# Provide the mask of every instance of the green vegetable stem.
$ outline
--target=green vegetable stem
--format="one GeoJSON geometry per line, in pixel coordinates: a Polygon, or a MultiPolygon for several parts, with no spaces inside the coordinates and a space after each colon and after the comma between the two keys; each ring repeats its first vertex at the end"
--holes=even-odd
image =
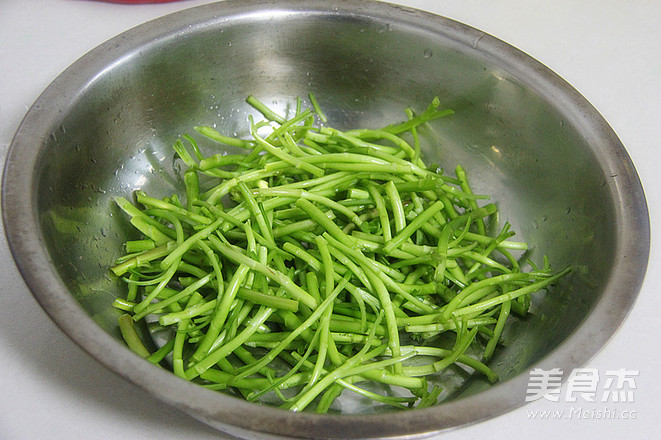
{"type": "Polygon", "coordinates": [[[378,404],[400,409],[428,407],[443,399],[442,378],[449,368],[459,368],[495,383],[499,377],[487,364],[500,347],[508,321],[526,313],[532,294],[547,289],[572,270],[552,271],[547,258],[541,268],[520,258],[527,243],[514,240],[508,223],[495,235],[497,206],[474,192],[462,167],[451,177],[425,164],[420,141],[425,124],[454,113],[441,108],[437,97],[420,114],[406,108],[404,122],[387,126],[343,131],[332,127],[315,96],[309,93],[309,109],[299,99],[292,115],[281,115],[251,95],[246,100],[265,120],[248,119],[250,135],[245,139],[225,135],[208,126],[194,126],[198,140],[187,134],[173,144],[175,153],[185,166],[182,194],[159,199],[137,190],[132,202],[121,196],[115,200],[139,235],[124,244],[125,253],[110,266],[111,272],[127,284],[127,295],[113,303],[121,313],[118,326],[129,348],[148,361],[171,369],[175,375],[214,390],[224,390],[253,401],[275,404],[293,411],[333,412],[335,399],[343,393],[355,393],[378,404]],[[141,320],[160,337],[156,351],[141,339],[137,325],[141,320]],[[380,383],[397,392],[378,394],[368,383],[380,383]],[[218,148],[205,157],[201,140],[218,148]],[[226,149],[239,148],[241,153],[225,154],[226,149]]]}

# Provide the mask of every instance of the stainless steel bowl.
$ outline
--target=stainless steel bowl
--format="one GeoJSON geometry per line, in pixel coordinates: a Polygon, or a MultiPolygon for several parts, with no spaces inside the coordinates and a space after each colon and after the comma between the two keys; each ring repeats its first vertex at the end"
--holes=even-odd
{"type": "Polygon", "coordinates": [[[635,170],[621,142],[596,110],[565,81],[535,60],[490,35],[445,18],[389,4],[355,0],[227,1],[180,12],[142,25],[111,40],[84,56],[56,79],[30,109],[14,138],[6,163],[2,192],[3,217],[12,253],[28,286],[48,314],[72,339],[103,364],[159,398],[222,430],[246,437],[372,438],[422,436],[493,417],[523,404],[530,368],[562,368],[566,374],[592,357],[614,333],[633,304],[645,273],[649,247],[649,221],[644,195],[635,170]],[[198,123],[215,124],[226,133],[247,133],[245,97],[251,93],[282,111],[312,91],[323,104],[332,124],[339,127],[378,126],[401,120],[404,107],[424,108],[434,95],[457,114],[430,124],[423,132],[425,154],[448,169],[462,163],[479,191],[493,195],[506,219],[533,248],[533,260],[547,254],[557,268],[571,264],[577,269],[548,294],[538,296],[529,319],[512,321],[505,332],[509,342],[491,361],[502,380],[492,387],[479,379],[465,379],[448,401],[428,409],[377,415],[354,404],[348,414],[322,415],[294,413],[250,403],[188,383],[132,354],[121,342],[111,301],[124,289],[106,270],[130,232],[111,200],[139,188],[163,196],[182,189],[179,177],[173,169],[172,141],[198,123]]]}

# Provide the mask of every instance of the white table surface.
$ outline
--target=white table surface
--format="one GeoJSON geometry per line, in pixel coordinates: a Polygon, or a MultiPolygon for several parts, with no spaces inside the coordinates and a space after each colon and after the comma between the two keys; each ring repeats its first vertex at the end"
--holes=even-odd
{"type": "MultiPolygon", "coordinates": [[[[609,344],[587,365],[602,372],[623,368],[639,371],[633,403],[588,404],[539,400],[494,419],[443,434],[439,439],[480,438],[515,438],[556,439],[560,438],[641,439],[658,438],[661,422],[661,363],[659,354],[661,257],[657,241],[660,229],[661,180],[658,168],[661,161],[661,120],[658,109],[661,102],[661,3],[653,0],[403,0],[398,3],[419,8],[461,21],[498,37],[530,54],[566,79],[599,110],[624,142],[641,176],[650,209],[653,237],[647,278],[633,311],[609,344]],[[531,416],[531,410],[570,411],[578,406],[591,412],[587,418],[543,419],[531,416]],[[625,413],[636,418],[616,419],[605,412],[621,415],[625,413]]],[[[154,399],[100,365],[69,340],[46,316],[24,285],[12,261],[3,233],[0,238],[0,439],[145,439],[227,439],[231,438],[154,399]]],[[[2,162],[20,121],[40,92],[64,69],[90,49],[121,32],[150,19],[210,1],[192,0],[156,5],[121,5],[82,0],[0,0],[0,157],[2,162]]]]}

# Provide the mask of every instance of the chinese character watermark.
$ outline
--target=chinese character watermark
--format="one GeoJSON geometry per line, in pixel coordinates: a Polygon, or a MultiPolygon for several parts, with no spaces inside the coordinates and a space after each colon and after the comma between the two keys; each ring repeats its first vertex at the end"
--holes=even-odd
{"type": "Polygon", "coordinates": [[[584,401],[593,402],[597,393],[597,389],[599,384],[599,372],[597,369],[589,368],[578,368],[573,370],[567,381],[567,390],[565,398],[567,402],[577,402],[577,393],[584,401]]]}
{"type": "Polygon", "coordinates": [[[623,369],[615,370],[607,370],[602,376],[596,368],[579,368],[573,369],[567,380],[564,396],[561,390],[563,371],[558,368],[547,370],[537,368],[530,371],[525,401],[529,402],[544,398],[550,401],[558,402],[562,396],[565,402],[577,402],[579,399],[586,402],[634,402],[634,391],[637,387],[635,380],[639,375],[639,371],[623,369]]]}
{"type": "Polygon", "coordinates": [[[634,402],[634,397],[633,390],[636,389],[636,384],[634,378],[639,375],[639,370],[632,370],[620,369],[618,370],[611,370],[606,372],[607,379],[605,385],[606,389],[602,397],[602,402],[608,401],[617,402],[634,402]]]}
{"type": "Polygon", "coordinates": [[[563,372],[561,369],[555,368],[551,370],[545,370],[537,368],[530,371],[530,375],[527,392],[526,401],[533,401],[542,398],[552,401],[559,401],[559,397],[561,389],[561,383],[563,372]]]}

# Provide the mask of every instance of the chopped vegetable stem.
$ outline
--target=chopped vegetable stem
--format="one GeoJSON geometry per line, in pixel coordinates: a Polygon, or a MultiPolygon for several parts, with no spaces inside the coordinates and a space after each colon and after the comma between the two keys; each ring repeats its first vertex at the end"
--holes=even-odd
{"type": "Polygon", "coordinates": [[[205,124],[193,127],[206,144],[185,133],[173,143],[174,154],[187,168],[181,173],[182,193],[160,198],[136,190],[132,203],[122,196],[114,199],[138,234],[125,242],[122,254],[108,269],[128,285],[126,297],[114,299],[120,333],[130,349],[140,356],[206,388],[234,393],[254,402],[281,401],[280,406],[293,411],[329,412],[344,389],[379,404],[401,409],[430,407],[445,398],[442,382],[448,368],[455,364],[493,383],[499,378],[487,364],[502,343],[513,315],[526,316],[533,293],[548,289],[571,271],[571,267],[554,273],[546,256],[539,267],[521,257],[529,244],[515,240],[507,222],[494,237],[491,233],[498,226],[497,205],[472,189],[466,170],[457,165],[452,176],[424,163],[425,125],[451,114],[436,97],[420,114],[407,107],[404,121],[382,127],[341,130],[330,125],[315,96],[310,92],[308,109],[299,98],[282,115],[251,94],[245,101],[265,119],[247,118],[248,138],[228,136],[205,124]],[[380,394],[362,382],[374,382],[407,390],[408,396],[380,394]],[[159,334],[159,346],[152,354],[142,341],[144,327],[159,334]],[[203,151],[213,144],[247,150],[236,154],[203,151]]]}

